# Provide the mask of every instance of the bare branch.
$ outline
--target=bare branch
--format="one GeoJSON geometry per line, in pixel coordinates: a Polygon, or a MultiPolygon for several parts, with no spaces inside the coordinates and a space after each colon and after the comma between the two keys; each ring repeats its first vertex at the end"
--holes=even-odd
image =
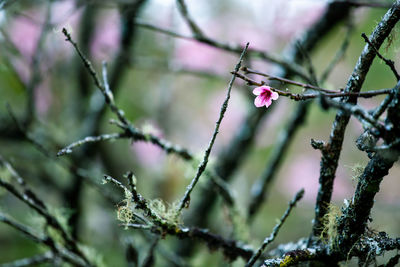
{"type": "MultiPolygon", "coordinates": [[[[320,186],[317,198],[313,231],[314,236],[319,236],[322,228],[322,219],[327,212],[327,207],[326,203],[330,203],[333,188],[333,184],[337,167],[346,127],[350,118],[349,114],[339,110],[334,121],[329,142],[322,154],[320,174],[319,182],[320,186]]],[[[364,81],[376,54],[376,50],[381,46],[383,42],[389,35],[392,29],[398,21],[400,17],[400,1],[396,1],[385,15],[381,21],[374,30],[369,39],[371,46],[368,42],[363,50],[348,82],[344,92],[347,93],[357,93],[360,91],[364,81]]],[[[356,104],[358,97],[349,97],[342,101],[352,104],[356,104]]]]}

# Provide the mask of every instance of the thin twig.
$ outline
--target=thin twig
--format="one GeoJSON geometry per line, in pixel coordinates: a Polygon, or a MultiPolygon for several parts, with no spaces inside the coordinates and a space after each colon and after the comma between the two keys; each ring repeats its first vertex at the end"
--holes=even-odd
{"type": "Polygon", "coordinates": [[[274,80],[290,84],[301,87],[305,89],[310,89],[323,92],[330,93],[341,93],[338,91],[334,90],[330,90],[316,86],[295,81],[285,78],[275,76],[271,75],[255,70],[246,67],[242,67],[241,70],[245,73],[255,74],[266,77],[269,80],[274,80]]]}
{"type": "Polygon", "coordinates": [[[395,62],[389,59],[387,59],[381,55],[376,47],[371,43],[369,39],[366,35],[367,34],[363,33],[361,35],[364,39],[374,50],[377,56],[384,61],[387,66],[389,66],[389,67],[395,76],[397,81],[399,81],[400,80],[400,76],[397,71],[395,67],[395,62]]]}
{"type": "MultiPolygon", "coordinates": [[[[236,75],[232,75],[232,77],[229,83],[227,92],[226,97],[221,107],[220,113],[211,139],[207,148],[205,151],[204,156],[202,161],[199,165],[196,173],[189,186],[188,186],[184,195],[180,201],[178,209],[178,212],[181,212],[184,207],[188,207],[190,200],[190,195],[192,191],[198,182],[200,177],[206,168],[208,161],[209,156],[219,130],[220,125],[227,109],[229,100],[230,98],[230,94],[236,75]]],[[[235,67],[235,73],[239,70],[243,59],[249,45],[248,42],[243,50],[238,62],[235,67]]]]}
{"type": "MultiPolygon", "coordinates": [[[[303,101],[311,99],[317,98],[321,95],[325,97],[333,98],[340,97],[359,97],[368,98],[379,95],[392,93],[394,91],[391,89],[387,89],[373,90],[365,92],[342,92],[330,93],[326,93],[321,91],[318,93],[312,93],[298,94],[287,91],[280,90],[275,88],[271,87],[271,89],[279,94],[279,95],[284,96],[296,101],[303,101]]],[[[264,81],[258,82],[244,75],[237,72],[230,72],[239,78],[247,82],[248,85],[252,85],[259,86],[265,85],[267,83],[264,81]]]]}
{"type": "Polygon", "coordinates": [[[253,266],[267,246],[272,242],[273,242],[279,231],[282,226],[286,220],[290,213],[293,208],[302,197],[303,197],[304,193],[304,189],[301,189],[300,191],[296,193],[295,197],[289,202],[289,205],[285,212],[279,221],[275,226],[272,232],[269,237],[266,238],[261,246],[246,264],[246,267],[250,267],[253,266]]]}
{"type": "Polygon", "coordinates": [[[61,156],[66,154],[70,154],[74,148],[81,146],[88,143],[93,143],[108,140],[114,140],[122,138],[129,138],[129,136],[125,133],[115,133],[111,134],[105,134],[98,136],[88,136],[83,139],[77,141],[72,143],[66,147],[60,150],[57,154],[57,156],[61,156]]]}

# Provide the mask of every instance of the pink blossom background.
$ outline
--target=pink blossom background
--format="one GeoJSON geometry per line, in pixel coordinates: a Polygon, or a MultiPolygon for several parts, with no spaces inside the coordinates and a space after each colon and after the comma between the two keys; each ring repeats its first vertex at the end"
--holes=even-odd
{"type": "MultiPolygon", "coordinates": [[[[225,96],[230,73],[237,61],[237,56],[198,42],[172,38],[144,29],[139,29],[133,54],[136,61],[131,65],[116,98],[117,102],[136,126],[150,133],[188,148],[196,155],[202,155],[209,141],[225,96]],[[174,72],[167,68],[174,64],[195,73],[191,75],[174,72]],[[216,77],[204,78],[199,72],[211,73],[216,77]]],[[[235,1],[226,4],[192,0],[186,2],[192,15],[207,35],[224,43],[243,44],[250,41],[250,47],[279,54],[292,39],[301,35],[324,12],[326,1],[311,0],[235,1]]],[[[316,198],[320,165],[320,152],[312,149],[308,141],[312,138],[328,141],[334,112],[323,112],[317,106],[313,106],[308,121],[295,138],[274,183],[273,193],[283,199],[289,199],[301,188],[305,188],[304,202],[311,211],[316,198]]],[[[66,0],[52,3],[51,21],[52,33],[47,35],[40,64],[42,78],[34,93],[39,119],[62,116],[53,110],[68,113],[68,107],[57,107],[61,101],[58,85],[67,77],[53,77],[52,70],[62,65],[70,66],[76,54],[59,31],[64,26],[72,31],[73,37],[77,39],[83,10],[74,1],[66,0]]],[[[243,169],[237,172],[232,186],[234,191],[240,193],[239,197],[248,197],[252,184],[261,174],[287,120],[295,110],[294,103],[283,97],[272,103],[273,109],[267,119],[263,121],[251,152],[258,154],[245,160],[243,169]]],[[[177,194],[188,183],[187,179],[177,179],[191,171],[189,167],[181,167],[180,159],[172,159],[154,145],[138,141],[117,152],[122,156],[119,163],[128,169],[134,168],[152,181],[164,181],[164,194],[177,194]]],[[[6,20],[9,26],[6,30],[20,55],[10,60],[24,83],[28,83],[31,78],[31,65],[42,28],[46,10],[42,6],[24,10],[24,15],[18,14],[6,20]]],[[[90,57],[99,72],[102,60],[112,63],[118,51],[120,38],[120,16],[117,9],[104,9],[98,15],[93,39],[90,45],[90,57]]],[[[368,161],[364,153],[355,150],[354,142],[363,129],[358,122],[352,119],[346,133],[346,138],[334,187],[333,200],[341,205],[344,198],[350,199],[354,191],[351,167],[358,163],[365,165],[368,161]]],[[[238,131],[249,108],[254,108],[251,89],[238,80],[233,89],[231,99],[211,156],[214,161],[238,131]]],[[[149,3],[143,11],[140,20],[187,35],[191,33],[176,10],[175,0],[156,0],[149,3]]],[[[346,57],[338,66],[325,86],[336,88],[344,86],[358,56],[362,45],[359,39],[354,40],[355,46],[350,48],[346,57]]],[[[398,178],[400,170],[396,164],[382,184],[382,190],[377,196],[377,203],[395,205],[400,203],[398,178]]],[[[327,54],[334,55],[344,34],[340,33],[317,52],[312,61],[318,72],[326,67],[330,59],[327,54]]],[[[253,67],[272,74],[277,67],[257,60],[253,67]]],[[[379,104],[377,100],[360,101],[361,106],[371,108],[379,104]]],[[[377,79],[371,75],[366,85],[367,89],[373,88],[377,79]]],[[[116,130],[105,122],[102,129],[104,133],[116,130]]],[[[65,90],[75,91],[75,85],[64,82],[65,90]]],[[[369,14],[360,12],[360,23],[369,14]]],[[[162,194],[148,189],[151,196],[162,194]]],[[[394,57],[398,66],[400,57],[394,57]]]]}

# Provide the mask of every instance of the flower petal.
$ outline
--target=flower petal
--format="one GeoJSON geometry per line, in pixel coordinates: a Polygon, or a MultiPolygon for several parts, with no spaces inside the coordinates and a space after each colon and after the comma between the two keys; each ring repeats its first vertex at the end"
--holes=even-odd
{"type": "Polygon", "coordinates": [[[267,99],[266,98],[265,105],[267,108],[272,104],[272,102],[271,98],[267,99]]]}
{"type": "Polygon", "coordinates": [[[256,95],[260,95],[262,93],[266,90],[266,86],[260,86],[262,87],[258,87],[253,90],[253,94],[256,95]]]}
{"type": "Polygon", "coordinates": [[[266,99],[260,96],[257,96],[254,101],[255,106],[257,107],[261,107],[265,105],[265,103],[266,99]]]}
{"type": "Polygon", "coordinates": [[[273,100],[277,100],[279,96],[279,94],[275,92],[272,92],[271,97],[273,100]]]}

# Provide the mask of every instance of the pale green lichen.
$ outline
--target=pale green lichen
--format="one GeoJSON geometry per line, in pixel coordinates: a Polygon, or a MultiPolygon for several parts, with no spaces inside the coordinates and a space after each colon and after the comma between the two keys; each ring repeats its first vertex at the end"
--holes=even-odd
{"type": "Polygon", "coordinates": [[[181,218],[179,215],[178,209],[179,205],[179,202],[173,202],[172,204],[162,201],[164,200],[159,199],[149,200],[149,208],[154,212],[161,218],[165,220],[168,224],[175,225],[181,223],[181,218]]]}
{"type": "Polygon", "coordinates": [[[337,247],[338,237],[337,221],[338,219],[341,215],[341,211],[339,207],[333,204],[329,204],[328,207],[328,213],[324,215],[323,219],[323,227],[322,231],[320,235],[320,239],[327,244],[332,248],[333,248],[337,247]]]}
{"type": "Polygon", "coordinates": [[[117,213],[117,219],[124,223],[124,224],[128,224],[133,222],[134,220],[134,213],[129,205],[124,205],[119,207],[118,206],[117,213]]]}
{"type": "Polygon", "coordinates": [[[363,173],[364,169],[364,167],[361,163],[357,163],[352,166],[350,166],[351,172],[352,170],[352,175],[351,177],[353,185],[354,187],[357,184],[360,177],[363,173]]]}

